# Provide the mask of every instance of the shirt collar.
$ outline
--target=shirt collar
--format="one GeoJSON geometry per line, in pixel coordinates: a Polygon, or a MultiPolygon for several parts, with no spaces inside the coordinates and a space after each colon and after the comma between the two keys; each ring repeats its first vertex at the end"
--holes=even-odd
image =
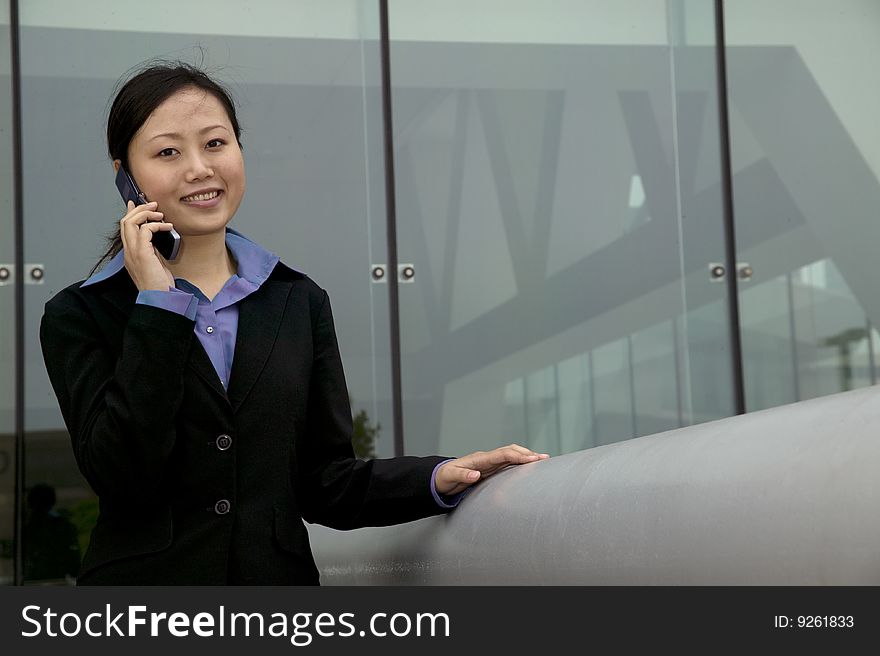
{"type": "MultiPolygon", "coordinates": [[[[238,264],[237,275],[259,287],[269,276],[280,259],[277,255],[267,250],[237,231],[226,227],[226,244],[238,264]]],[[[102,269],[83,282],[80,286],[85,287],[106,280],[120,272],[124,267],[124,251],[120,250],[102,269]]]]}

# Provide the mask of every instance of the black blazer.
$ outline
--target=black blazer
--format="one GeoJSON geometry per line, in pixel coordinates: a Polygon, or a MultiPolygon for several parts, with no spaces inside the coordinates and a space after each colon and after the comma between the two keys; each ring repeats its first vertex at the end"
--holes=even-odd
{"type": "Polygon", "coordinates": [[[79,282],[61,291],[47,303],[39,332],[46,367],[68,429],[78,465],[99,498],[100,512],[81,570],[79,584],[318,584],[319,578],[302,519],[340,529],[400,523],[444,512],[430,494],[430,476],[440,457],[356,460],[351,447],[352,416],[327,293],[308,278],[279,263],[265,283],[241,302],[233,367],[227,393],[186,316],[136,303],[137,290],[126,271],[82,289],[79,282]]]}

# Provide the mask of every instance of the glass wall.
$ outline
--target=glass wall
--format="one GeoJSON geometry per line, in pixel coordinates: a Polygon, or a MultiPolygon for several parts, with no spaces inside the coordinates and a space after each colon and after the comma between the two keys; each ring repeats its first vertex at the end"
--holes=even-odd
{"type": "Polygon", "coordinates": [[[880,299],[876,292],[876,252],[880,239],[880,128],[876,119],[880,110],[880,87],[876,83],[876,63],[879,53],[880,4],[872,0],[843,0],[836,2],[783,0],[771,3],[752,0],[725,3],[734,198],[739,259],[752,267],[751,279],[741,281],[740,297],[747,407],[752,410],[875,384],[880,299]]]}
{"type": "Polygon", "coordinates": [[[628,2],[457,2],[429,0],[390,1],[399,258],[415,268],[414,280],[400,289],[404,416],[407,449],[417,453],[461,453],[516,441],[555,455],[728,415],[733,413],[726,290],[709,277],[709,264],[724,260],[714,44],[690,44],[688,32],[713,37],[714,16],[699,3],[632,0],[628,2]]]}
{"type": "MultiPolygon", "coordinates": [[[[27,345],[26,486],[57,498],[52,512],[72,522],[83,550],[96,514],[96,500],[77,470],[62,419],[44,369],[37,335],[44,303],[59,290],[85,277],[103,249],[103,236],[112,230],[123,210],[104,143],[104,123],[115,83],[132,67],[155,56],[201,64],[229,86],[238,103],[249,188],[232,226],[280,255],[286,264],[313,277],[331,296],[353,407],[362,436],[379,456],[393,452],[387,286],[371,283],[370,263],[386,261],[384,185],[382,152],[378,6],[359,2],[269,2],[256,5],[209,2],[154,2],[146,13],[141,2],[93,2],[72,13],[67,2],[22,3],[22,44],[25,234],[27,262],[46,263],[45,284],[27,286],[27,345]]],[[[61,580],[72,572],[58,567],[51,571],[35,562],[29,579],[61,580]]]]}
{"type": "Polygon", "coordinates": [[[14,567],[15,449],[15,326],[15,312],[13,278],[15,258],[14,227],[14,195],[11,67],[10,9],[8,0],[0,3],[0,585],[13,583],[14,567]]]}
{"type": "MultiPolygon", "coordinates": [[[[734,414],[731,330],[742,333],[747,409],[754,410],[876,383],[880,312],[872,278],[880,201],[880,86],[873,84],[880,10],[875,0],[740,0],[724,4],[737,261],[741,326],[731,326],[725,279],[711,273],[725,258],[714,4],[703,0],[389,0],[398,259],[413,275],[373,280],[372,268],[388,262],[381,95],[378,2],[301,0],[257,3],[155,0],[148,13],[134,0],[94,0],[73,10],[62,0],[21,2],[25,263],[46,273],[25,286],[26,498],[22,499],[28,583],[70,583],[96,517],[96,499],[78,472],[40,353],[38,327],[45,302],[62,288],[87,276],[122,211],[105,150],[103,127],[115,83],[133,66],[155,57],[200,63],[228,85],[239,103],[249,188],[233,226],[279,254],[289,266],[309,274],[330,293],[356,421],[356,438],[366,454],[393,455],[393,404],[402,402],[405,451],[456,455],[515,441],[558,455],[734,414]],[[388,285],[399,285],[403,399],[392,399],[388,285]],[[46,540],[45,516],[70,540],[46,540]]],[[[14,292],[0,278],[0,583],[12,582],[14,518],[14,292]]],[[[0,61],[0,266],[14,265],[12,144],[8,2],[1,2],[0,61]]]]}

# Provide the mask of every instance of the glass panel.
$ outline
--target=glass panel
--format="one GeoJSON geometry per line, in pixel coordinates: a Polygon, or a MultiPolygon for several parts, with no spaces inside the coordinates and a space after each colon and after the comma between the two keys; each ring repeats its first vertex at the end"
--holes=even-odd
{"type": "Polygon", "coordinates": [[[741,0],[725,4],[733,173],[738,259],[752,267],[752,278],[741,281],[742,332],[748,410],[754,410],[876,383],[874,328],[880,320],[880,301],[876,293],[876,252],[880,237],[877,209],[880,204],[880,132],[876,118],[880,109],[880,89],[869,81],[876,79],[875,64],[880,48],[876,35],[880,25],[880,4],[867,0],[844,0],[832,3],[817,2],[741,0]]]}
{"type": "MultiPolygon", "coordinates": [[[[330,293],[354,411],[358,417],[359,441],[380,456],[392,454],[387,285],[371,283],[370,264],[386,262],[377,7],[354,0],[330,3],[276,1],[263,3],[156,0],[145,13],[143,2],[97,2],[85,4],[73,13],[63,0],[22,3],[22,54],[24,106],[26,245],[28,261],[47,263],[45,283],[27,287],[27,487],[44,483],[56,489],[56,511],[74,522],[83,548],[95,517],[95,498],[76,468],[60,414],[43,366],[38,339],[38,325],[45,301],[65,286],[84,278],[102,250],[102,236],[111,230],[122,210],[103,140],[104,122],[115,83],[130,68],[156,55],[199,63],[229,85],[238,102],[249,188],[233,226],[280,255],[287,264],[310,275],[330,293]]],[[[60,570],[31,577],[60,581],[60,570]]]]}
{"type": "Polygon", "coordinates": [[[399,260],[415,265],[415,281],[400,288],[406,450],[411,453],[464,453],[516,440],[553,453],[568,452],[733,413],[726,291],[709,278],[709,263],[723,261],[713,14],[703,1],[488,2],[393,0],[390,4],[399,260]]]}
{"type": "MultiPolygon", "coordinates": [[[[15,392],[15,323],[14,289],[11,277],[0,276],[0,585],[12,584],[14,580],[14,514],[15,492],[15,419],[14,414],[15,392]]],[[[0,5],[0,267],[11,274],[15,264],[14,233],[14,191],[12,125],[11,53],[9,1],[2,1],[0,5]]]]}

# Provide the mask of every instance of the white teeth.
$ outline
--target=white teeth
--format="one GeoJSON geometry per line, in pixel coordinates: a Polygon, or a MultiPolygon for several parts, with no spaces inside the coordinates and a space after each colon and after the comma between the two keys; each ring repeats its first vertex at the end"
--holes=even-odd
{"type": "Polygon", "coordinates": [[[208,193],[198,194],[182,198],[181,200],[186,202],[189,201],[204,201],[212,199],[219,195],[219,191],[213,191],[208,193]]]}

